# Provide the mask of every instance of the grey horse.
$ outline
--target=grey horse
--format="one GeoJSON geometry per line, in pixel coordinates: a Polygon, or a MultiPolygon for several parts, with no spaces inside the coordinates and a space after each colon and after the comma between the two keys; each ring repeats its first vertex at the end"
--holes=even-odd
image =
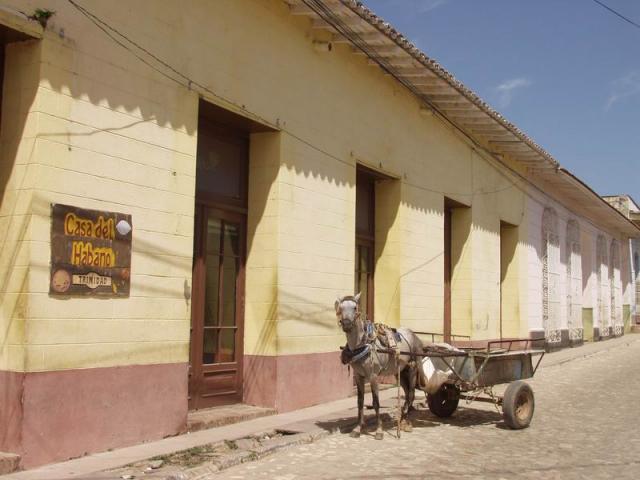
{"type": "MultiPolygon", "coordinates": [[[[380,440],[384,437],[379,412],[379,376],[397,375],[400,370],[400,380],[405,396],[405,400],[401,413],[401,425],[404,431],[411,431],[411,426],[407,418],[415,396],[415,389],[418,378],[419,363],[414,355],[405,354],[397,355],[381,344],[372,330],[373,324],[361,318],[359,306],[360,292],[356,295],[338,298],[335,303],[336,315],[339,323],[347,338],[347,345],[343,351],[342,359],[344,363],[349,363],[353,369],[357,387],[358,419],[357,425],[351,433],[353,437],[359,437],[364,426],[363,408],[364,404],[364,389],[367,382],[371,385],[371,389],[376,418],[376,428],[375,439],[380,440]]],[[[397,328],[396,333],[398,351],[403,352],[420,353],[424,350],[421,340],[410,330],[406,328],[397,328]]]]}

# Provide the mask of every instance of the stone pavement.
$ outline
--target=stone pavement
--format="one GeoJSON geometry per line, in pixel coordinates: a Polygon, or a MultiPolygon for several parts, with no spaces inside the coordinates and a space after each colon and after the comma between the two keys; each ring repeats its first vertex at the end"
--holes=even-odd
{"type": "MultiPolygon", "coordinates": [[[[608,477],[614,473],[623,478],[628,470],[637,468],[632,452],[640,447],[635,426],[639,425],[631,400],[640,394],[640,335],[628,335],[621,338],[596,343],[547,355],[532,385],[536,394],[536,413],[530,429],[516,432],[504,429],[500,414],[490,405],[477,403],[469,406],[463,404],[452,418],[444,421],[434,417],[424,408],[415,413],[414,431],[398,440],[392,436],[393,426],[389,415],[396,411],[392,408],[385,408],[388,432],[384,441],[375,441],[369,436],[354,440],[345,434],[355,418],[355,398],[349,398],[279,415],[275,415],[90,456],[2,477],[2,480],[30,480],[119,478],[118,471],[96,473],[154,457],[217,442],[223,442],[276,429],[306,432],[316,443],[296,446],[267,458],[228,469],[216,474],[193,475],[195,470],[184,470],[185,478],[278,478],[282,480],[300,478],[417,478],[434,475],[442,477],[487,478],[535,477],[542,474],[550,478],[608,477]]],[[[395,389],[382,392],[383,406],[395,406],[395,389]]],[[[159,470],[136,478],[166,478],[159,470]]],[[[425,397],[418,391],[418,402],[425,397]]]]}
{"type": "Polygon", "coordinates": [[[414,417],[414,431],[397,439],[389,432],[383,441],[376,441],[370,434],[355,440],[346,434],[333,435],[316,443],[297,447],[269,458],[231,468],[205,478],[238,480],[249,479],[292,480],[305,478],[322,479],[411,479],[415,478],[466,479],[478,478],[511,479],[639,478],[640,428],[638,398],[640,394],[640,343],[635,338],[609,341],[584,350],[576,349],[549,355],[546,364],[530,382],[535,392],[536,410],[530,428],[518,431],[507,430],[500,415],[493,406],[486,404],[462,405],[449,420],[437,419],[428,410],[420,409],[414,417]]]}

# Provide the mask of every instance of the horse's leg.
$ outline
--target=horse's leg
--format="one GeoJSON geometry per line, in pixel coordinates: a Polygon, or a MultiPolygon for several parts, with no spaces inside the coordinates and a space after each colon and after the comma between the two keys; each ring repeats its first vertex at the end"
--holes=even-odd
{"type": "Polygon", "coordinates": [[[357,395],[358,415],[357,424],[355,428],[351,431],[351,436],[355,438],[359,437],[364,426],[364,417],[363,413],[364,407],[364,401],[365,379],[363,376],[357,375],[356,376],[357,395]]]}
{"type": "Polygon", "coordinates": [[[382,440],[384,435],[382,427],[382,423],[380,417],[379,386],[377,377],[370,382],[372,395],[372,401],[375,412],[376,418],[376,425],[375,440],[382,440]]]}
{"type": "Polygon", "coordinates": [[[418,369],[417,365],[411,361],[409,369],[409,392],[408,411],[408,415],[413,409],[413,403],[415,399],[415,393],[418,382],[418,369]]]}
{"type": "Polygon", "coordinates": [[[400,422],[402,430],[407,432],[413,430],[408,420],[408,412],[412,402],[413,402],[413,397],[412,399],[414,393],[411,388],[411,379],[410,381],[411,370],[408,365],[400,372],[400,379],[401,385],[404,391],[405,401],[402,408],[400,422]]]}

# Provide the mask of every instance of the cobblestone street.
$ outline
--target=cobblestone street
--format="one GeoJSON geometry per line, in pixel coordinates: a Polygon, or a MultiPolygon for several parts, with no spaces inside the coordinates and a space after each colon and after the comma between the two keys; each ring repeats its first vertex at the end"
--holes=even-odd
{"type": "MultiPolygon", "coordinates": [[[[413,433],[404,433],[399,441],[389,421],[384,441],[376,441],[370,433],[356,440],[344,433],[337,433],[313,444],[300,446],[264,459],[228,469],[209,478],[292,480],[300,478],[334,479],[433,478],[443,479],[490,478],[513,479],[638,478],[640,439],[638,410],[633,404],[640,394],[640,342],[630,342],[586,358],[578,358],[565,363],[543,366],[531,382],[536,398],[536,411],[530,428],[519,431],[506,430],[501,416],[492,405],[477,403],[461,406],[450,420],[441,421],[422,406],[415,412],[413,433]]],[[[418,402],[423,403],[422,393],[418,393],[418,402]]]]}

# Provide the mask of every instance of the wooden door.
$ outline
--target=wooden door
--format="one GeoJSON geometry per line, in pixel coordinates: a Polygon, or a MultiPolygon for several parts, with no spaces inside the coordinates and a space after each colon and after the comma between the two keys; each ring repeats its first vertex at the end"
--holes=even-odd
{"type": "Polygon", "coordinates": [[[369,320],[374,321],[374,285],[375,263],[375,177],[358,169],[356,177],[356,228],[355,251],[355,283],[354,287],[355,293],[360,293],[360,307],[362,315],[369,320]]]}
{"type": "Polygon", "coordinates": [[[189,408],[197,409],[242,401],[243,320],[244,316],[244,273],[246,253],[246,227],[249,151],[249,140],[247,130],[239,129],[228,113],[201,100],[198,123],[198,142],[197,149],[192,312],[189,383],[189,408]]]}
{"type": "Polygon", "coordinates": [[[451,218],[452,214],[450,206],[445,206],[444,213],[444,324],[443,326],[444,342],[449,343],[451,342],[451,218]]]}
{"type": "Polygon", "coordinates": [[[242,401],[243,316],[244,295],[245,231],[245,219],[244,215],[214,208],[201,204],[197,206],[193,279],[194,289],[192,312],[190,389],[189,408],[196,409],[242,401]]]}

